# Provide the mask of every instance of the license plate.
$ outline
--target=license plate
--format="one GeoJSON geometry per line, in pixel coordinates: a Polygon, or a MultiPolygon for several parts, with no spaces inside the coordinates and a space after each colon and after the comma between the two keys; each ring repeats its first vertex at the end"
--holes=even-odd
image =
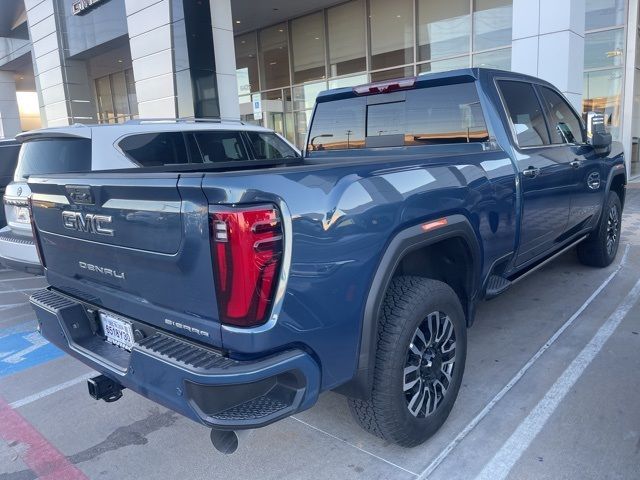
{"type": "Polygon", "coordinates": [[[100,312],[100,318],[103,330],[106,337],[106,341],[131,352],[134,342],[134,338],[131,324],[104,312],[100,312]]]}

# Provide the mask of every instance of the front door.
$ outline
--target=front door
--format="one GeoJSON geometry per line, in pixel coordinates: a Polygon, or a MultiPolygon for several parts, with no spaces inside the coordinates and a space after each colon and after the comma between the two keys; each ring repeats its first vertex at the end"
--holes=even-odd
{"type": "Polygon", "coordinates": [[[552,145],[542,105],[533,85],[526,81],[498,81],[517,146],[515,156],[519,173],[520,191],[522,197],[519,236],[519,243],[515,264],[519,266],[553,249],[560,243],[567,228],[570,209],[574,172],[564,147],[552,145]]]}

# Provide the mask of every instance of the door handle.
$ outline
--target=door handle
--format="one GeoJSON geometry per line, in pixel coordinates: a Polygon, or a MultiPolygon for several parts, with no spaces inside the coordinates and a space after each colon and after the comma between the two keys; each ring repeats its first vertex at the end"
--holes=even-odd
{"type": "Polygon", "coordinates": [[[579,159],[575,159],[575,160],[569,163],[570,166],[574,168],[578,168],[580,167],[582,163],[579,159]]]}
{"type": "Polygon", "coordinates": [[[527,169],[523,170],[522,174],[527,177],[532,178],[534,178],[540,174],[540,168],[528,167],[527,169]]]}

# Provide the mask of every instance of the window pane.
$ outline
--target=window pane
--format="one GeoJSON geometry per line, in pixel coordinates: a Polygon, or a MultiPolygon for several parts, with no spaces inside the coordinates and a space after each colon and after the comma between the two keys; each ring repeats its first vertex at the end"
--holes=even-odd
{"type": "Polygon", "coordinates": [[[413,62],[413,0],[370,0],[371,56],[371,69],[377,69],[406,64],[413,62]]]}
{"type": "Polygon", "coordinates": [[[275,134],[249,131],[247,135],[251,143],[256,159],[267,159],[267,160],[283,158],[294,158],[299,156],[290,146],[275,134]]]}
{"type": "Polygon", "coordinates": [[[615,140],[620,141],[621,137],[620,118],[621,120],[621,102],[623,79],[623,72],[621,68],[594,72],[585,72],[584,77],[583,104],[583,112],[595,111],[604,114],[607,127],[615,140]]]}
{"type": "Polygon", "coordinates": [[[125,70],[125,77],[127,85],[127,92],[130,112],[132,116],[138,116],[138,105],[134,77],[132,68],[125,70]]]}
{"type": "Polygon", "coordinates": [[[200,158],[193,158],[192,161],[198,163],[214,163],[247,160],[248,156],[241,139],[239,132],[217,131],[215,132],[202,132],[194,134],[201,156],[200,158]]]}
{"type": "Polygon", "coordinates": [[[414,72],[413,67],[403,67],[400,68],[371,73],[371,81],[373,82],[386,80],[403,78],[413,76],[414,72]]]}
{"type": "Polygon", "coordinates": [[[235,37],[236,69],[238,88],[238,95],[245,95],[259,90],[257,52],[256,40],[255,33],[248,34],[235,37]]]}
{"type": "Polygon", "coordinates": [[[314,119],[309,137],[309,144],[308,148],[310,151],[337,150],[360,148],[364,147],[365,127],[365,112],[366,100],[363,96],[334,102],[319,103],[316,108],[314,119]]]}
{"type": "Polygon", "coordinates": [[[312,114],[312,110],[306,110],[304,111],[295,112],[294,116],[295,128],[295,141],[296,145],[304,145],[308,129],[309,124],[312,114]]]}
{"type": "Polygon", "coordinates": [[[413,90],[407,93],[406,119],[407,123],[405,139],[405,145],[418,145],[483,142],[488,140],[488,132],[474,82],[427,88],[413,90]]]}
{"type": "Polygon", "coordinates": [[[118,144],[126,156],[144,167],[158,166],[180,164],[184,164],[188,163],[188,159],[182,133],[175,132],[171,133],[160,133],[133,135],[125,138],[118,144]]]}
{"type": "Polygon", "coordinates": [[[532,85],[524,82],[510,81],[500,81],[499,84],[502,95],[504,99],[509,117],[516,135],[518,144],[522,147],[531,146],[539,146],[550,143],[546,126],[541,107],[539,104],[532,85]]]}
{"type": "Polygon", "coordinates": [[[17,166],[14,175],[15,181],[22,181],[28,176],[49,173],[63,173],[86,172],[91,170],[91,139],[57,138],[55,139],[32,140],[24,143],[20,149],[17,166]]]}
{"type": "Polygon", "coordinates": [[[119,72],[111,75],[111,82],[115,115],[127,118],[119,118],[120,123],[129,117],[129,104],[128,100],[127,89],[124,72],[119,72]]]}
{"type": "Polygon", "coordinates": [[[584,143],[583,131],[581,123],[576,115],[563,98],[554,91],[543,86],[540,91],[547,104],[549,127],[552,144],[575,143],[584,143]]]}
{"type": "Polygon", "coordinates": [[[301,110],[313,108],[317,95],[321,92],[327,89],[327,85],[325,81],[321,82],[301,86],[293,87],[293,106],[294,110],[301,110]]]}
{"type": "Polygon", "coordinates": [[[348,77],[331,80],[329,80],[329,89],[349,87],[360,85],[364,84],[368,82],[368,77],[365,73],[360,75],[357,75],[348,77]]]}
{"type": "Polygon", "coordinates": [[[468,68],[470,61],[469,54],[464,56],[445,60],[434,61],[424,64],[418,65],[418,73],[430,73],[453,70],[463,68],[468,68]]]}
{"type": "Polygon", "coordinates": [[[615,26],[624,25],[625,21],[625,0],[586,0],[586,6],[585,29],[589,30],[615,26]]]}
{"type": "Polygon", "coordinates": [[[109,76],[105,76],[95,80],[98,108],[99,123],[113,122],[114,118],[113,100],[112,97],[109,76]]]}
{"type": "Polygon", "coordinates": [[[418,60],[427,60],[451,56],[469,52],[471,28],[469,0],[452,0],[436,2],[432,0],[418,0],[418,60]]]}
{"type": "Polygon", "coordinates": [[[366,39],[364,19],[365,15],[364,0],[357,0],[328,9],[328,32],[330,76],[337,76],[366,70],[366,54],[365,43],[366,39]]]}
{"type": "Polygon", "coordinates": [[[473,28],[474,30],[473,50],[476,51],[510,45],[512,41],[512,0],[474,0],[473,28]]]}
{"type": "Polygon", "coordinates": [[[406,128],[406,108],[405,101],[400,102],[395,102],[371,105],[367,107],[367,122],[366,137],[376,136],[403,135],[406,128]]]}
{"type": "Polygon", "coordinates": [[[325,42],[324,31],[323,12],[320,12],[296,19],[291,22],[292,36],[294,83],[299,83],[324,78],[326,74],[325,69],[325,42]]]}
{"type": "Polygon", "coordinates": [[[473,66],[478,67],[491,68],[505,70],[511,70],[511,48],[507,48],[505,49],[497,50],[473,55],[473,66]]]}
{"type": "Polygon", "coordinates": [[[286,24],[284,23],[260,31],[259,36],[261,51],[261,64],[263,79],[264,80],[262,88],[269,89],[285,86],[290,84],[287,32],[286,24]]]}
{"type": "Polygon", "coordinates": [[[624,29],[616,29],[607,31],[586,34],[585,39],[585,69],[622,66],[624,62],[624,29]]]}

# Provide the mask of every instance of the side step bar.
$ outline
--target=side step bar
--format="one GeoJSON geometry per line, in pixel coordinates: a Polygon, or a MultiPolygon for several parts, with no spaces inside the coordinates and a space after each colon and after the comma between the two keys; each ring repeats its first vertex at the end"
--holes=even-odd
{"type": "Polygon", "coordinates": [[[485,290],[485,299],[488,300],[494,298],[505,291],[514,284],[520,281],[541,268],[550,262],[563,254],[587,238],[588,235],[584,235],[549,257],[541,261],[537,264],[517,277],[510,279],[497,275],[491,275],[489,276],[485,290]]]}

